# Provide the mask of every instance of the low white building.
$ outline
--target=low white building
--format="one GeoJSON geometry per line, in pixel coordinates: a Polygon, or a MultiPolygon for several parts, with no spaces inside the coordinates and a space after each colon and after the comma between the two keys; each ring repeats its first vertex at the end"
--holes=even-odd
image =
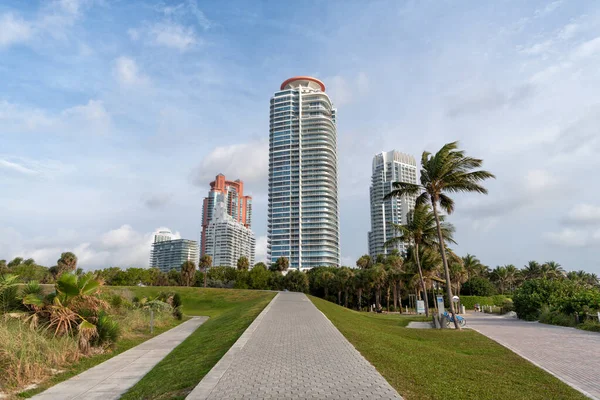
{"type": "Polygon", "coordinates": [[[207,229],[206,240],[206,254],[212,257],[212,266],[224,266],[237,267],[237,262],[240,257],[244,256],[248,258],[251,267],[254,265],[255,253],[255,238],[251,229],[236,221],[227,213],[225,204],[220,202],[215,205],[213,218],[207,229]]]}

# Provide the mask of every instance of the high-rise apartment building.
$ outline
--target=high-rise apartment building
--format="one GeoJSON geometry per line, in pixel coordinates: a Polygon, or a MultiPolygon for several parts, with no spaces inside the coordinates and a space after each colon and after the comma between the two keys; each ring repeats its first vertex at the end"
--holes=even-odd
{"type": "Polygon", "coordinates": [[[215,207],[212,220],[209,225],[206,232],[206,249],[205,254],[211,256],[213,266],[223,266],[236,267],[238,259],[243,256],[247,257],[251,265],[254,265],[255,253],[255,238],[251,229],[236,221],[227,213],[226,205],[220,201],[215,207]]]}
{"type": "Polygon", "coordinates": [[[318,79],[301,76],[285,80],[270,101],[269,172],[268,217],[268,262],[274,262],[281,257],[289,258],[290,268],[306,269],[318,266],[340,266],[338,196],[336,111],[329,96],[325,92],[325,85],[318,79]]]}
{"type": "MultiPolygon", "coordinates": [[[[370,190],[371,230],[368,234],[369,250],[369,255],[373,258],[380,254],[388,254],[394,247],[383,247],[386,241],[398,235],[392,224],[406,224],[409,212],[414,209],[415,196],[408,196],[396,197],[384,200],[384,196],[393,189],[392,183],[398,181],[417,184],[417,165],[413,156],[393,150],[388,152],[383,152],[374,156],[372,166],[372,182],[370,190]]],[[[395,246],[402,254],[406,249],[407,243],[400,243],[395,246]]]]}
{"type": "Polygon", "coordinates": [[[187,261],[191,261],[198,264],[198,244],[196,241],[184,239],[172,239],[172,234],[168,231],[161,231],[155,235],[150,256],[150,267],[159,269],[163,272],[167,272],[172,269],[180,270],[182,264],[187,261]]]}
{"type": "Polygon", "coordinates": [[[201,238],[201,255],[205,255],[206,243],[206,233],[209,225],[213,218],[215,206],[219,203],[224,203],[226,209],[226,213],[231,216],[234,220],[242,224],[247,228],[251,228],[252,210],[252,196],[244,196],[244,186],[242,180],[228,181],[223,174],[219,174],[214,181],[209,184],[211,188],[206,198],[204,198],[203,205],[202,231],[201,238]]]}

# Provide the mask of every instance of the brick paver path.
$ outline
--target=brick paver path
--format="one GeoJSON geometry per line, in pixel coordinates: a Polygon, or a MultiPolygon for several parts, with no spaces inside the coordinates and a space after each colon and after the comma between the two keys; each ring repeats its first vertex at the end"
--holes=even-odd
{"type": "Polygon", "coordinates": [[[592,398],[600,400],[600,333],[588,332],[576,329],[523,321],[517,319],[485,315],[479,313],[467,315],[467,326],[476,330],[508,348],[559,378],[568,384],[592,398]]]}
{"type": "Polygon", "coordinates": [[[279,293],[224,357],[209,373],[187,398],[191,400],[208,399],[222,400],[231,399],[402,399],[398,394],[377,371],[343,336],[303,293],[279,293]]]}
{"type": "Polygon", "coordinates": [[[100,364],[76,376],[56,385],[32,398],[36,400],[64,400],[68,399],[103,400],[117,399],[137,382],[171,351],[208,319],[208,317],[195,317],[168,331],[161,334],[100,364]]]}

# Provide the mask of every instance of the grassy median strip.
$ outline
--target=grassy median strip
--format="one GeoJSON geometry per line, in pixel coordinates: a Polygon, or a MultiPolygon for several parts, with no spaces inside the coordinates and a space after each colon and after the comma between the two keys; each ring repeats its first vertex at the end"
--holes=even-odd
{"type": "MultiPolygon", "coordinates": [[[[229,349],[244,331],[276,294],[273,292],[223,289],[169,288],[170,291],[180,292],[183,300],[184,313],[188,315],[201,315],[210,316],[209,320],[200,327],[158,364],[141,380],[120,399],[126,400],[139,399],[183,399],[200,381],[229,349]]],[[[159,292],[161,288],[128,288],[139,296],[151,296],[159,292]]]]}
{"type": "Polygon", "coordinates": [[[474,331],[434,330],[409,329],[405,327],[411,319],[395,315],[380,315],[353,311],[315,297],[310,297],[313,302],[358,350],[406,400],[427,399],[541,399],[587,399],[582,394],[497,343],[474,331]]]}

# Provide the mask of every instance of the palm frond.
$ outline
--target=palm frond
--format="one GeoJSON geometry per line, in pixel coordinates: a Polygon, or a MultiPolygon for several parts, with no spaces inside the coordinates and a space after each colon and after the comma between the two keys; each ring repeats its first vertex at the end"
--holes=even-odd
{"type": "Polygon", "coordinates": [[[405,195],[416,195],[420,193],[421,189],[420,185],[413,184],[405,182],[392,182],[392,186],[394,189],[384,196],[384,200],[394,197],[399,197],[405,195]]]}

